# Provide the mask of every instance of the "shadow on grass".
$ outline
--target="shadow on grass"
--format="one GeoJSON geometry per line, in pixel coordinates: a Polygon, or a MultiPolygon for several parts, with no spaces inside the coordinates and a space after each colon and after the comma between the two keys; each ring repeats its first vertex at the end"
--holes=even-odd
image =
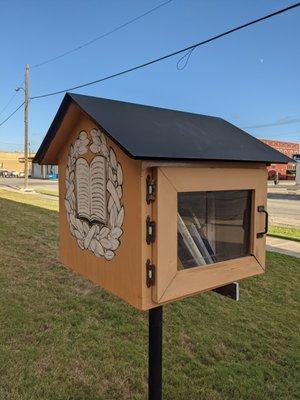
{"type": "MultiPolygon", "coordinates": [[[[31,400],[39,398],[47,400],[78,400],[145,399],[147,390],[147,313],[141,313],[59,264],[57,260],[58,212],[43,208],[43,200],[31,199],[37,204],[24,204],[8,199],[0,199],[0,398],[11,400],[31,400]]],[[[164,340],[164,400],[275,399],[296,399],[297,378],[295,370],[297,333],[295,327],[298,321],[299,262],[295,258],[268,253],[268,273],[241,282],[241,300],[237,303],[213,293],[208,293],[184,300],[165,307],[164,340]]]]}

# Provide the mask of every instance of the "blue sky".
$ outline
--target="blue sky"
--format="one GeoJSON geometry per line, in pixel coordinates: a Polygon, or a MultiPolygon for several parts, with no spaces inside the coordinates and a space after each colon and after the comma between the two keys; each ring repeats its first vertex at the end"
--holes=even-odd
{"type": "MultiPolygon", "coordinates": [[[[246,128],[248,132],[258,137],[286,140],[300,141],[300,46],[300,7],[291,11],[194,50],[186,69],[177,71],[176,64],[180,56],[118,78],[76,91],[85,94],[164,107],[223,117],[239,127],[246,127],[294,120],[298,118],[298,122],[258,129],[246,128]]],[[[66,57],[30,71],[30,95],[32,96],[66,88],[111,74],[184,47],[266,14],[291,5],[293,1],[273,0],[174,0],[169,4],[118,32],[66,57]]],[[[0,20],[1,53],[0,112],[13,94],[16,86],[22,82],[26,63],[33,65],[55,56],[95,37],[160,4],[164,0],[60,0],[49,1],[27,0],[0,0],[1,11],[0,20]]],[[[39,100],[34,100],[30,103],[29,132],[32,151],[36,150],[45,134],[64,95],[59,95],[39,100]]],[[[5,124],[0,128],[0,149],[13,150],[23,150],[23,113],[21,109],[5,124]]],[[[24,100],[21,90],[0,116],[0,122],[24,100]]]]}

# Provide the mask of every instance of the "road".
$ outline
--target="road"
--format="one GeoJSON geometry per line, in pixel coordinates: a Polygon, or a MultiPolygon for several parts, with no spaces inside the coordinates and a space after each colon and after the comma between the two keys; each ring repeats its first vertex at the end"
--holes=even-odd
{"type": "MultiPolygon", "coordinates": [[[[58,189],[58,181],[45,180],[41,179],[29,179],[29,187],[35,189],[35,188],[52,190],[54,191],[58,189]]],[[[20,178],[0,178],[0,187],[16,189],[22,188],[24,185],[24,179],[20,178]]]]}
{"type": "Polygon", "coordinates": [[[269,213],[270,219],[270,225],[281,225],[285,226],[294,227],[300,229],[300,196],[293,196],[299,200],[290,200],[290,196],[288,199],[268,199],[267,209],[269,213]]]}
{"type": "MultiPolygon", "coordinates": [[[[279,193],[268,193],[268,203],[267,207],[270,215],[270,224],[273,224],[300,228],[300,195],[294,195],[279,193]]],[[[58,188],[58,182],[54,181],[37,179],[29,179],[29,187],[36,189],[38,188],[56,191],[58,188]]],[[[0,178],[0,187],[23,188],[23,179],[17,178],[0,178]]]]}

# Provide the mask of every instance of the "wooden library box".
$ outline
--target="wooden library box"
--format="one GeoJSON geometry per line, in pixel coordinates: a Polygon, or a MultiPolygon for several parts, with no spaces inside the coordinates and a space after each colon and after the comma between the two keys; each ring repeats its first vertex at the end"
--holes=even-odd
{"type": "Polygon", "coordinates": [[[35,158],[41,164],[59,164],[60,261],[142,311],[195,294],[217,288],[265,272],[265,236],[267,229],[267,165],[271,163],[288,163],[290,159],[221,118],[74,94],[67,93],[35,158]]]}

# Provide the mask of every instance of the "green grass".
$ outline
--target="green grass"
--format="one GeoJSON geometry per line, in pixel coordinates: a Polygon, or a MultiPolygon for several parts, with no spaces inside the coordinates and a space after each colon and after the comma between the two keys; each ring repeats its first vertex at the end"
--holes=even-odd
{"type": "Polygon", "coordinates": [[[35,192],[46,195],[51,196],[58,197],[59,193],[58,190],[54,190],[42,189],[35,189],[35,192]]]}
{"type": "MultiPolygon", "coordinates": [[[[141,313],[59,264],[57,260],[57,202],[34,195],[26,195],[1,190],[0,195],[0,400],[145,400],[147,391],[147,313],[141,313]]],[[[300,259],[274,253],[267,256],[267,274],[241,281],[241,300],[237,303],[213,293],[204,294],[165,306],[164,341],[164,400],[276,400],[299,399],[299,333],[299,291],[300,259]]]]}
{"type": "Polygon", "coordinates": [[[270,226],[268,231],[268,235],[271,236],[298,241],[300,242],[300,229],[294,228],[284,227],[274,226],[270,226]]]}

